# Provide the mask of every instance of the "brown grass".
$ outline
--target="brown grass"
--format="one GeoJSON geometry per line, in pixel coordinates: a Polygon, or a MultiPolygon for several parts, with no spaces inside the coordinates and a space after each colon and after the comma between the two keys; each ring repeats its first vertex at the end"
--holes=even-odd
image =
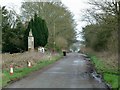
{"type": "Polygon", "coordinates": [[[52,57],[53,54],[50,55],[49,53],[47,54],[46,52],[45,54],[38,52],[26,52],[24,53],[20,53],[10,54],[8,53],[2,54],[2,69],[9,69],[9,68],[11,64],[15,67],[13,68],[20,68],[28,66],[27,65],[27,61],[31,61],[33,66],[35,64],[39,61],[45,59],[49,59],[51,55],[52,57]]]}
{"type": "Polygon", "coordinates": [[[105,67],[111,69],[109,70],[113,70],[118,71],[118,53],[113,53],[105,51],[101,52],[96,52],[89,48],[82,48],[82,50],[81,48],[82,52],[87,53],[85,52],[90,53],[98,57],[99,59],[100,60],[104,63],[105,67]]]}

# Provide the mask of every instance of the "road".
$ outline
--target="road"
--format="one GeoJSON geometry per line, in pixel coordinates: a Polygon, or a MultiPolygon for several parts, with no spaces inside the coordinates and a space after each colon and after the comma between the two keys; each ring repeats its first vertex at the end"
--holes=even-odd
{"type": "Polygon", "coordinates": [[[27,77],[20,80],[6,87],[9,88],[106,88],[105,84],[94,78],[92,76],[90,73],[90,67],[91,67],[88,61],[83,59],[83,58],[80,54],[76,53],[69,53],[71,54],[66,54],[68,55],[62,58],[64,59],[59,60],[57,63],[42,71],[41,70],[31,74],[27,77]]]}

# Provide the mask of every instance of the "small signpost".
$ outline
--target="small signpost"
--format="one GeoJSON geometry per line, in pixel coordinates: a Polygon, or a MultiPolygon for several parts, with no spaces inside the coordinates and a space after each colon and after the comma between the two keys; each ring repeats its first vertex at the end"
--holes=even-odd
{"type": "Polygon", "coordinates": [[[44,47],[39,47],[38,50],[38,52],[44,53],[45,51],[44,47]]]}

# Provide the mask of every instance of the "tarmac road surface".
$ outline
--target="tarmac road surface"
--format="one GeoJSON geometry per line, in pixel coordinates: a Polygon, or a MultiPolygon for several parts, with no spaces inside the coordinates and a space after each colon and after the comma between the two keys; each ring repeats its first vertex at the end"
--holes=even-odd
{"type": "Polygon", "coordinates": [[[82,55],[81,55],[77,53],[69,53],[55,64],[54,64],[48,68],[42,71],[40,70],[35,72],[31,74],[27,77],[20,80],[7,86],[6,88],[101,88],[101,90],[103,90],[103,88],[106,88],[105,90],[109,90],[106,87],[106,85],[98,80],[92,77],[91,72],[90,74],[90,69],[91,67],[88,61],[83,59],[82,55]]]}

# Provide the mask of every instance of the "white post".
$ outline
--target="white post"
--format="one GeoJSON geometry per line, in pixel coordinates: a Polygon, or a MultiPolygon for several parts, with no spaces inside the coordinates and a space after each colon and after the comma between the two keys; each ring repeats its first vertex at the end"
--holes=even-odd
{"type": "Polygon", "coordinates": [[[10,75],[14,74],[13,73],[13,65],[10,65],[10,75]]]}
{"type": "Polygon", "coordinates": [[[28,67],[31,67],[32,66],[30,61],[28,61],[28,67]]]}

